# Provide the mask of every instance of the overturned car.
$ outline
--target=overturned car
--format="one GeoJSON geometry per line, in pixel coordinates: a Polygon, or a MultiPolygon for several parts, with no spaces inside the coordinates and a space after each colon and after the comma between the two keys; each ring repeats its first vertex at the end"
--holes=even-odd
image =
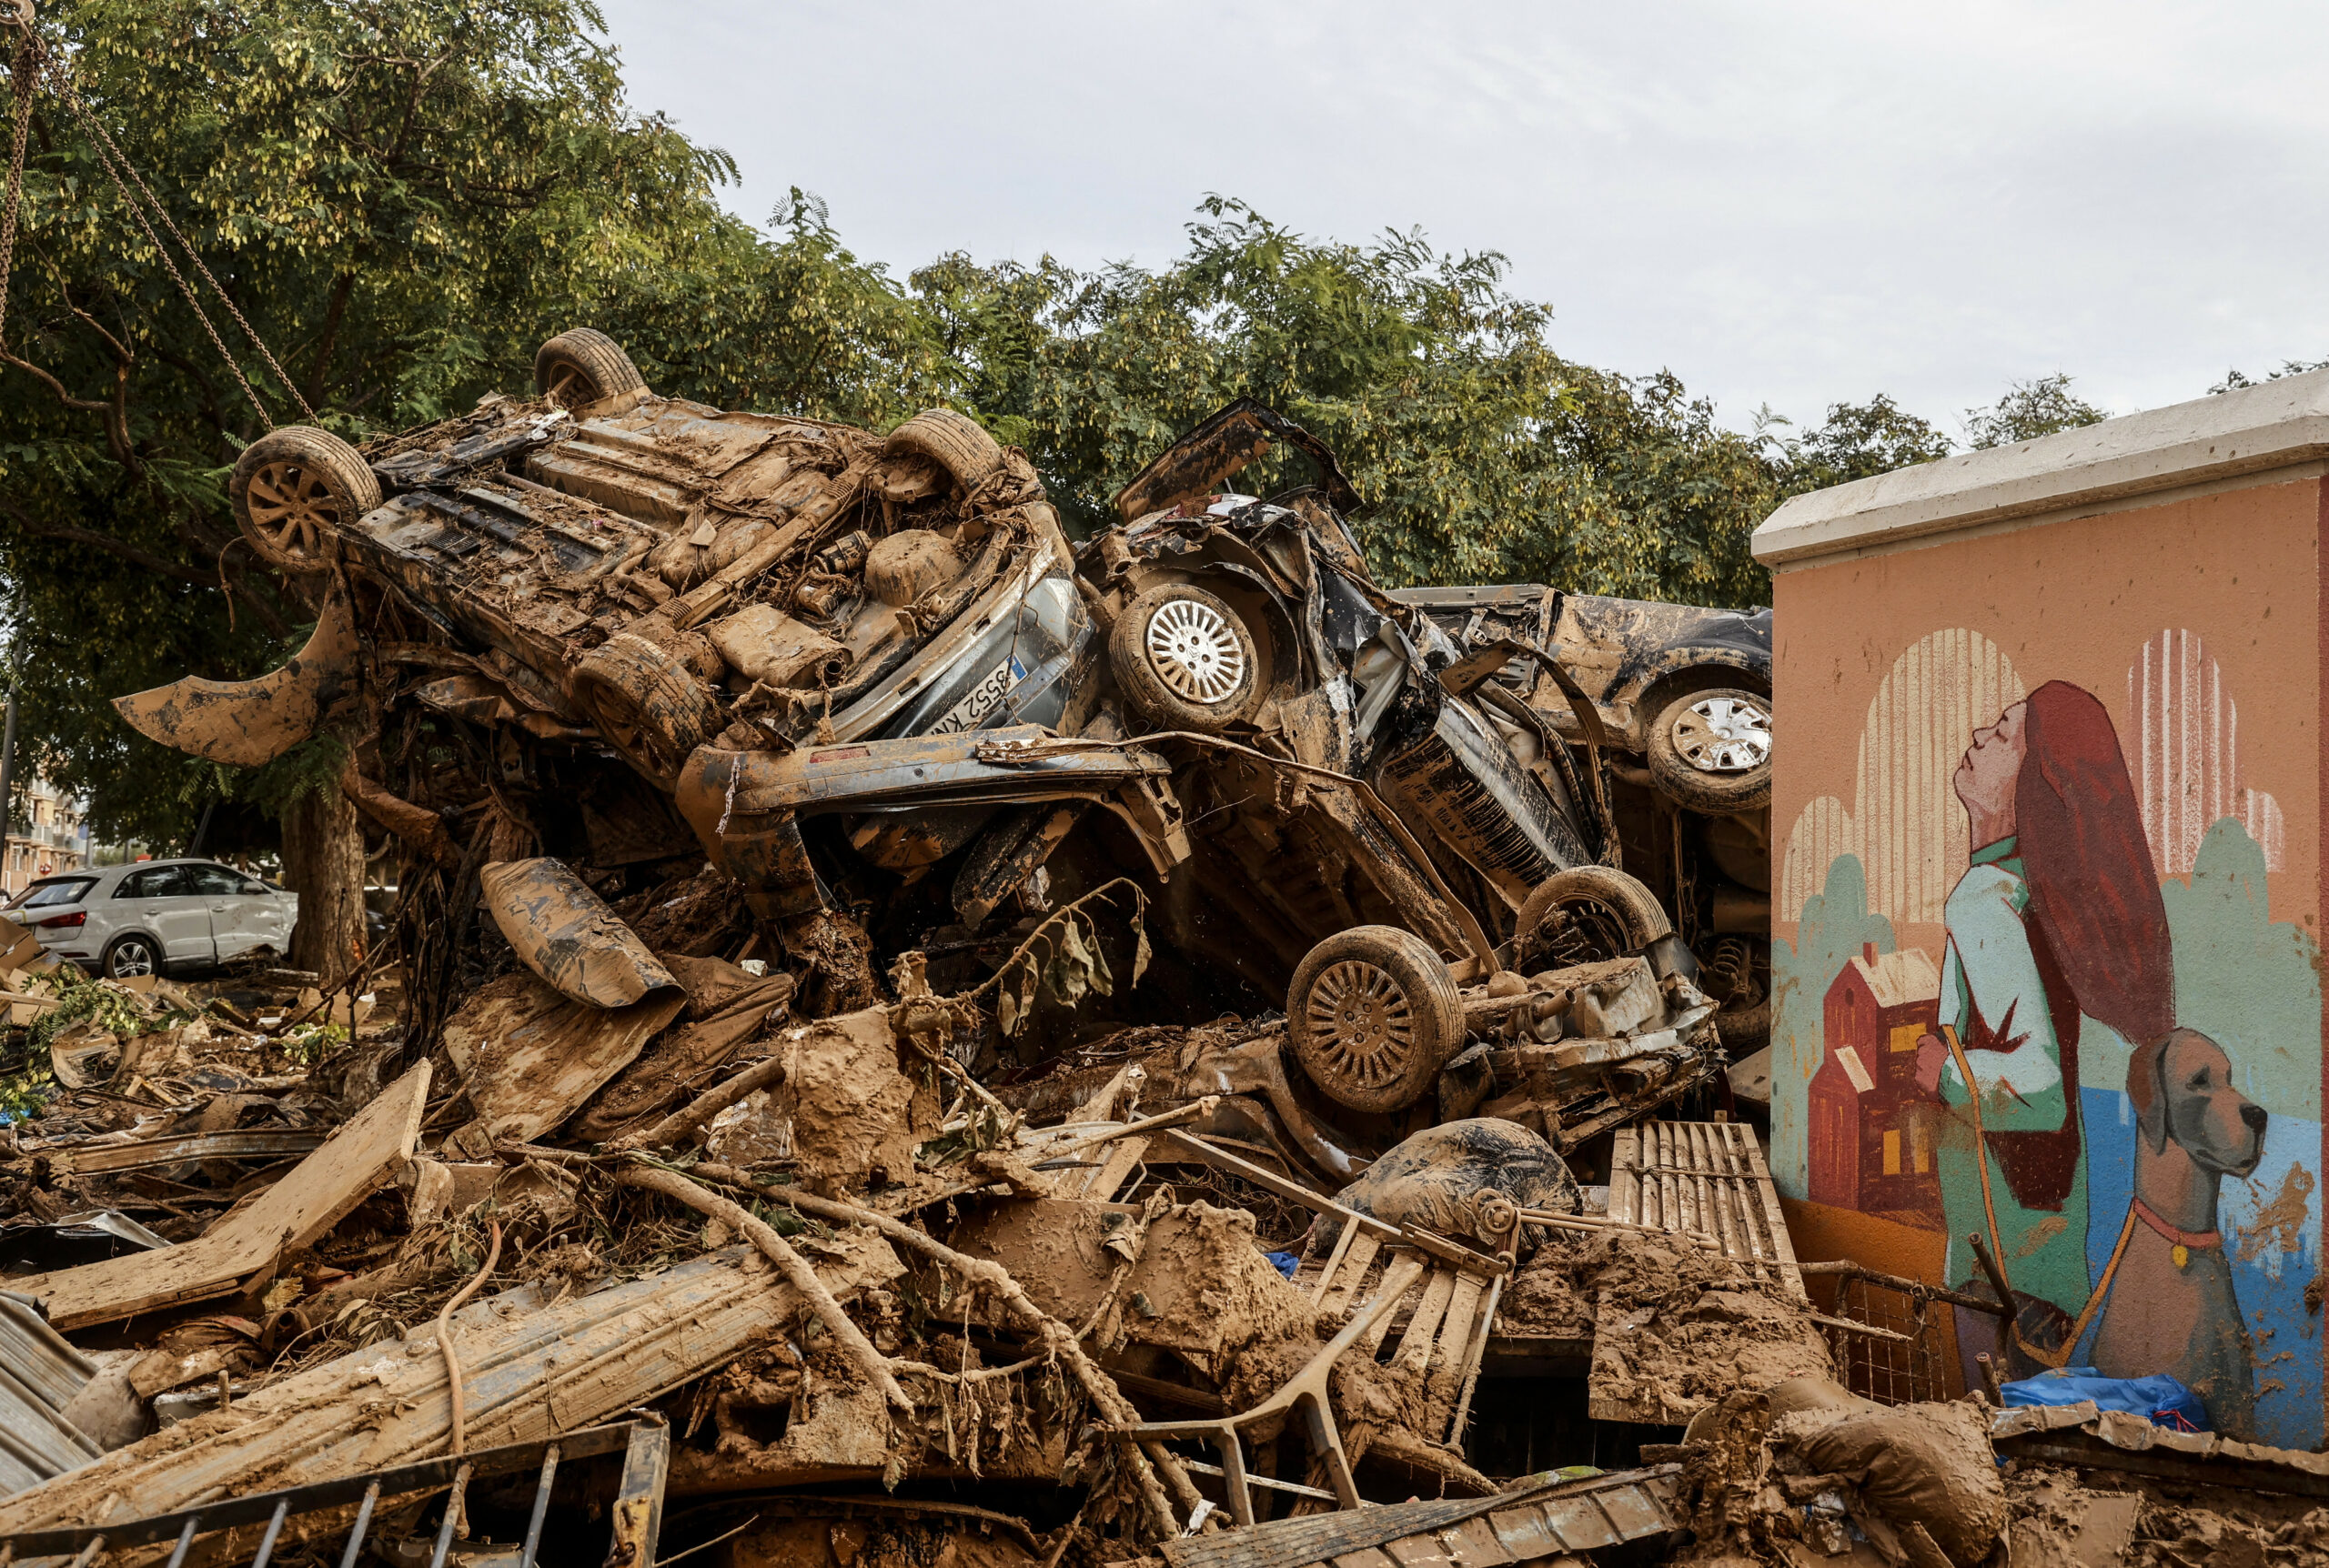
{"type": "Polygon", "coordinates": [[[710,864],[739,889],[752,921],[836,1001],[871,995],[878,954],[927,953],[933,980],[976,980],[1053,902],[1128,877],[1162,917],[1157,979],[1192,1018],[1284,1003],[1283,1047],[1301,1071],[1270,1096],[1281,1123],[1318,1112],[1356,1128],[1343,1142],[1392,1141],[1491,1016],[1506,1056],[1472,1062],[1465,1101],[1553,1081],[1510,1053],[1576,1040],[1587,1016],[1623,1019],[1560,1080],[1584,1100],[1674,1095],[1707,1078],[1719,1060],[1698,960],[1653,889],[1620,869],[1624,729],[1548,637],[1451,632],[1445,606],[1376,585],[1345,521],[1360,501],[1327,448],[1275,412],[1241,401],[1208,419],[1141,472],[1116,498],[1121,522],[1078,544],[1068,539],[1029,461],[952,410],[929,410],[884,436],[812,419],[731,411],[654,395],[612,341],[583,329],[542,347],[533,399],[486,398],[473,412],[356,449],[315,427],[277,429],[246,450],[229,487],[238,522],[260,555],[308,586],[319,619],[308,647],[280,671],[245,684],[188,679],[118,702],[148,737],[221,762],[261,763],[328,724],[355,738],[347,790],[368,818],[454,876],[459,901],[484,863],[553,855],[616,897],[710,864]],[[1316,482],[1265,500],[1227,489],[1247,464],[1281,444],[1316,468],[1316,482]],[[1576,1006],[1594,987],[1545,978],[1595,962],[1624,966],[1596,981],[1619,1006],[1576,1006]]]}

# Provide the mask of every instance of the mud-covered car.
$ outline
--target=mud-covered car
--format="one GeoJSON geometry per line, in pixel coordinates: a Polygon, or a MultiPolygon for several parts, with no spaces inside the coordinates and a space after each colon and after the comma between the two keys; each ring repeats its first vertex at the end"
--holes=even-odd
{"type": "MultiPolygon", "coordinates": [[[[1534,654],[1584,739],[1505,686],[1506,647],[1477,651],[1371,579],[1345,521],[1359,501],[1329,452],[1292,422],[1248,402],[1222,410],[1154,461],[1117,498],[1121,523],[1071,544],[1027,459],[953,411],[929,410],[886,434],[656,397],[610,340],[579,330],[543,346],[532,399],[486,398],[473,412],[357,449],[314,427],[277,429],[247,449],[229,486],[239,524],[265,558],[309,586],[319,620],[308,648],[281,670],[247,684],[188,680],[119,700],[145,734],[219,761],[262,762],[332,719],[357,737],[348,792],[414,853],[463,868],[539,852],[600,874],[653,873],[709,856],[781,950],[847,990],[896,952],[1002,960],[1012,922],[1123,874],[1149,890],[1193,1011],[1285,1000],[1288,1049],[1318,1095],[1357,1113],[1395,1114],[1424,1100],[1471,1033],[1463,989],[1598,959],[1642,955],[1655,985],[1688,980],[1694,962],[1653,893],[1622,870],[1599,756],[1609,739],[1587,691],[1545,650],[1534,654]],[[1274,446],[1306,458],[1317,480],[1267,500],[1229,491],[1228,480],[1274,446]]],[[[1659,1076],[1702,1074],[1712,1058],[1681,1048],[1659,1076]]]]}
{"type": "MultiPolygon", "coordinates": [[[[1772,765],[1771,609],[1741,611],[1587,595],[1536,584],[1396,589],[1392,597],[1424,611],[1450,637],[1473,648],[1509,641],[1547,655],[1582,689],[1618,759],[1608,771],[1626,867],[1649,884],[1699,960],[1706,985],[1724,1002],[1718,1024],[1733,1054],[1749,1053],[1766,1043],[1769,1029],[1769,807],[1772,765]]],[[[1494,678],[1498,687],[1542,713],[1548,724],[1572,741],[1584,738],[1575,702],[1534,660],[1516,658],[1494,678]]]]}

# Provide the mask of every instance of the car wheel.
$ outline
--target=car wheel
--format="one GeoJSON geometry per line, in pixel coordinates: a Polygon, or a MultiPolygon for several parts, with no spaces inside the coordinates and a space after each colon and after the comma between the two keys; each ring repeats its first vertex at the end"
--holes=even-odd
{"type": "Polygon", "coordinates": [[[351,446],[328,432],[312,427],[292,426],[275,429],[246,446],[230,477],[229,496],[236,521],[256,553],[271,566],[289,573],[313,573],[329,568],[337,535],[382,501],[378,482],[361,455],[351,446]]]}
{"type": "Polygon", "coordinates": [[[1398,928],[1366,925],[1331,936],[1311,950],[1296,970],[1287,999],[1288,1035],[1296,1059],[1312,1081],[1329,1099],[1356,1111],[1385,1113],[1404,1110],[1422,1098],[1464,1040],[1463,1011],[1456,986],[1438,953],[1421,938],[1398,928]]]}
{"type": "Polygon", "coordinates": [[[141,933],[132,933],[116,939],[106,950],[101,964],[104,976],[116,980],[158,975],[161,968],[161,956],[158,947],[152,939],[141,933]]]}
{"type": "Polygon", "coordinates": [[[1638,952],[1672,931],[1669,917],[1652,891],[1638,879],[1613,868],[1590,864],[1558,873],[1535,889],[1520,909],[1516,920],[1516,967],[1524,970],[1570,967],[1638,952]]]}
{"type": "Polygon", "coordinates": [[[1154,729],[1216,733],[1250,716],[1259,694],[1259,653],[1254,635],[1234,608],[1215,595],[1188,584],[1156,587],[1138,596],[1117,619],[1109,641],[1110,663],[1118,686],[1135,716],[1154,729]]]}
{"type": "Polygon", "coordinates": [[[626,352],[608,336],[593,328],[582,327],[564,332],[544,342],[537,351],[533,375],[538,394],[562,408],[576,409],[646,387],[643,378],[626,352]]]}
{"type": "Polygon", "coordinates": [[[1768,807],[1771,792],[1772,708],[1769,699],[1739,689],[1719,689],[1687,693],[1665,706],[1648,735],[1648,768],[1659,792],[1679,806],[1702,814],[1725,815],[1768,807]]]}
{"type": "Polygon", "coordinates": [[[884,438],[883,456],[909,454],[926,457],[946,471],[966,493],[986,478],[1003,460],[1002,447],[990,434],[971,418],[952,409],[929,409],[906,421],[884,438]]]}
{"type": "Polygon", "coordinates": [[[574,678],[574,697],[606,741],[639,771],[668,789],[674,784],[688,756],[718,731],[721,721],[712,697],[677,656],[631,633],[618,633],[580,660],[574,678]]]}

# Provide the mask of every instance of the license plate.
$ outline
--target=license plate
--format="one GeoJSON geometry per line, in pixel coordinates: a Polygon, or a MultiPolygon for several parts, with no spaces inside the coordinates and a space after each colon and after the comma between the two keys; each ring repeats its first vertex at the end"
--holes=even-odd
{"type": "Polygon", "coordinates": [[[1004,702],[1013,689],[1027,673],[1015,657],[1011,657],[981,680],[927,730],[931,734],[952,734],[975,729],[1004,702]]]}

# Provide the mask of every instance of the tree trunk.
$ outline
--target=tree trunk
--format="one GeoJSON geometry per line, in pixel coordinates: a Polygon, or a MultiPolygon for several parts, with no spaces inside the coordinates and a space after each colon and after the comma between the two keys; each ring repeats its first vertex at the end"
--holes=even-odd
{"type": "Polygon", "coordinates": [[[338,788],[325,786],[300,796],[285,809],[283,819],[285,883],[300,900],[288,960],[293,967],[318,973],[328,988],[361,963],[364,948],[364,841],[357,809],[338,788]]]}

